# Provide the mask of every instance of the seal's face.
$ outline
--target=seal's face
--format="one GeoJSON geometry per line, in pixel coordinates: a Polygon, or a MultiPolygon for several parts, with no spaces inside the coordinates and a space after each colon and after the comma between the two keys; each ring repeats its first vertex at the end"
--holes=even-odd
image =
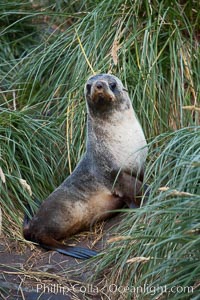
{"type": "Polygon", "coordinates": [[[109,112],[116,109],[121,110],[121,106],[127,106],[130,101],[128,97],[127,90],[123,86],[122,82],[116,77],[112,75],[108,74],[99,74],[89,78],[85,86],[85,95],[87,102],[89,110],[95,113],[102,113],[109,112]]]}

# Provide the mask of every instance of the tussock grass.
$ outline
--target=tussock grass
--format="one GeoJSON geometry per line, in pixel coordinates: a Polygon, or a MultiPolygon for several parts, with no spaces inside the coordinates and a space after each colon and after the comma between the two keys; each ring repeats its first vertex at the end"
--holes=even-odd
{"type": "Polygon", "coordinates": [[[65,1],[44,1],[23,2],[11,1],[0,5],[0,189],[0,193],[4,232],[18,239],[20,232],[21,217],[27,200],[34,210],[36,205],[33,199],[43,199],[70,174],[83,153],[85,148],[85,123],[86,115],[83,88],[88,76],[95,72],[110,72],[120,77],[128,89],[134,108],[137,113],[150,145],[146,178],[151,187],[151,195],[148,205],[134,212],[129,211],[117,234],[126,238],[113,244],[109,251],[109,255],[103,257],[99,265],[99,271],[111,266],[108,277],[121,284],[142,284],[147,282],[153,286],[159,282],[169,287],[173,284],[186,284],[195,286],[198,273],[197,261],[199,242],[198,236],[199,166],[199,82],[200,59],[199,46],[199,26],[200,6],[199,1],[125,1],[120,0],[112,1],[65,1]],[[158,190],[166,186],[170,189],[158,190]],[[136,262],[134,257],[140,257],[136,262]],[[12,223],[17,224],[15,229],[12,223]]]}
{"type": "Polygon", "coordinates": [[[4,204],[2,209],[5,210],[14,216],[16,222],[17,220],[18,210],[24,210],[26,201],[34,204],[31,198],[32,194],[36,197],[40,199],[45,196],[44,188],[45,186],[52,190],[58,184],[59,172],[59,167],[63,166],[65,163],[62,159],[62,143],[64,139],[60,134],[55,131],[55,124],[51,123],[48,121],[35,119],[26,111],[21,112],[15,111],[6,111],[4,109],[0,116],[4,126],[0,128],[0,138],[2,147],[1,152],[1,169],[5,177],[4,182],[1,181],[1,198],[4,204]],[[56,155],[60,157],[61,161],[60,162],[56,159],[56,155]],[[58,169],[52,169],[56,164],[58,169]],[[37,188],[34,183],[34,182],[37,182],[37,188]],[[21,181],[25,179],[25,183],[21,181]]]}
{"type": "MultiPolygon", "coordinates": [[[[200,254],[199,250],[200,246],[200,238],[199,234],[200,226],[200,208],[199,204],[200,196],[200,137],[199,133],[200,127],[194,127],[190,128],[184,128],[170,134],[164,134],[156,138],[151,144],[150,155],[152,160],[147,167],[147,179],[153,176],[154,180],[151,184],[151,188],[149,202],[142,208],[135,210],[127,210],[127,214],[125,219],[115,231],[114,238],[110,240],[106,248],[106,254],[103,256],[98,264],[97,273],[102,272],[105,268],[108,272],[106,277],[109,283],[124,287],[135,287],[135,291],[140,291],[135,293],[135,297],[142,300],[146,294],[147,300],[150,294],[152,299],[157,299],[158,295],[167,296],[174,287],[174,293],[170,294],[171,299],[187,299],[199,294],[196,288],[199,283],[200,273],[199,264],[200,254]],[[176,287],[182,287],[177,292],[176,287]],[[141,287],[144,289],[141,293],[141,287]],[[187,294],[187,286],[189,290],[187,294]]],[[[133,289],[124,293],[127,299],[131,299],[134,293],[133,289]]]]}

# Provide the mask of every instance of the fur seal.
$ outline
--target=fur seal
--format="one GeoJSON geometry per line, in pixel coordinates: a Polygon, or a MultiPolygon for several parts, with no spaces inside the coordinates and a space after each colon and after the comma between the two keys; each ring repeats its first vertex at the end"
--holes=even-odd
{"type": "Polygon", "coordinates": [[[141,199],[144,171],[144,166],[147,154],[146,140],[143,131],[134,111],[127,91],[120,80],[115,76],[108,74],[98,74],[90,77],[85,86],[85,94],[87,110],[87,134],[86,151],[82,158],[70,176],[54,191],[49,196],[41,205],[35,216],[30,219],[26,216],[24,220],[23,231],[24,238],[37,243],[44,248],[58,251],[58,252],[78,258],[87,258],[96,254],[96,252],[88,249],[77,247],[71,247],[63,244],[59,241],[64,239],[80,231],[87,229],[95,222],[109,217],[112,213],[112,211],[123,207],[125,202],[129,207],[139,207],[141,199]]]}

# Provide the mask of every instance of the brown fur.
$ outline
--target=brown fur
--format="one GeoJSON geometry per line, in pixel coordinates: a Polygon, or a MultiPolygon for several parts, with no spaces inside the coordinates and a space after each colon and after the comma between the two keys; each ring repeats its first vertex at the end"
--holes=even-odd
{"type": "Polygon", "coordinates": [[[61,244],[59,240],[63,239],[89,227],[95,222],[106,218],[112,215],[110,211],[123,207],[124,203],[131,207],[140,205],[141,199],[137,200],[137,195],[142,196],[142,187],[144,164],[146,157],[147,150],[145,149],[146,143],[142,130],[137,120],[128,95],[121,82],[117,77],[105,74],[101,74],[89,78],[85,88],[85,93],[88,113],[87,128],[87,143],[86,152],[76,168],[73,172],[42,204],[35,216],[30,220],[24,223],[23,233],[25,238],[38,243],[48,249],[53,249],[69,255],[75,251],[78,258],[85,255],[80,248],[70,248],[61,244]]]}

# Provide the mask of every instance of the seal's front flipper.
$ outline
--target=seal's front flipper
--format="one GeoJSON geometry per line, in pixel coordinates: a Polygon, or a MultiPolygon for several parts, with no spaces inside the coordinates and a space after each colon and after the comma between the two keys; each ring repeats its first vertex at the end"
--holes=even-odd
{"type": "MultiPolygon", "coordinates": [[[[117,174],[116,181],[114,189],[114,194],[122,198],[123,200],[129,208],[138,208],[146,202],[148,198],[149,191],[148,185],[144,184],[143,183],[136,175],[128,173],[128,172],[123,171],[117,174]],[[144,192],[145,194],[144,200],[143,201],[143,196],[144,192]]],[[[143,178],[143,175],[140,175],[141,179],[143,178]]]]}
{"type": "MultiPolygon", "coordinates": [[[[128,207],[131,209],[135,209],[139,208],[138,204],[137,206],[132,200],[130,203],[129,201],[128,207]]],[[[125,200],[125,202],[126,202],[126,201],[125,200]]]]}

